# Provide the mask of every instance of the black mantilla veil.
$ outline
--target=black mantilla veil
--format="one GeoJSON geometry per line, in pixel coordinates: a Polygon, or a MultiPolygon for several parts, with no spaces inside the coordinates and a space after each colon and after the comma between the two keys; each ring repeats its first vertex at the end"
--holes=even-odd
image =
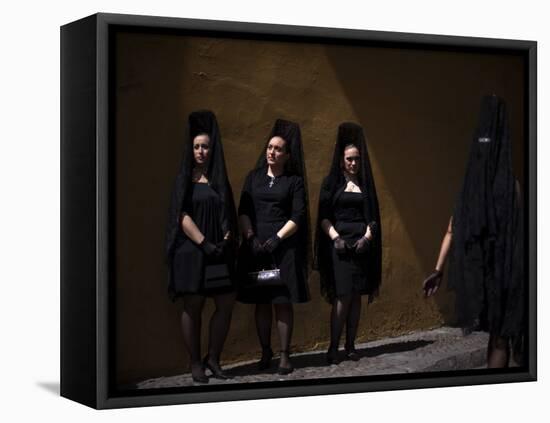
{"type": "Polygon", "coordinates": [[[267,172],[267,162],[266,153],[269,142],[273,137],[278,136],[285,140],[285,147],[290,155],[289,159],[285,164],[285,173],[302,177],[303,181],[305,197],[305,207],[306,209],[304,222],[296,222],[298,225],[298,235],[301,245],[308,248],[300,248],[302,256],[298,258],[297,262],[302,262],[305,269],[306,281],[311,260],[311,244],[310,225],[309,202],[307,178],[300,126],[294,122],[282,119],[277,119],[272,129],[261,153],[256,163],[255,171],[261,171],[267,172]]]}
{"type": "Polygon", "coordinates": [[[206,110],[193,112],[189,115],[184,140],[184,149],[182,163],[173,188],[169,216],[169,221],[167,226],[166,247],[167,260],[171,260],[178,234],[181,230],[181,216],[184,203],[191,194],[192,180],[192,173],[194,165],[193,150],[193,141],[196,136],[202,134],[206,134],[210,137],[209,149],[210,149],[206,175],[210,186],[220,196],[225,207],[224,214],[225,218],[222,229],[223,233],[230,231],[232,239],[236,244],[238,233],[237,219],[233,195],[227,174],[220,132],[216,118],[213,112],[206,110]]]}
{"type": "Polygon", "coordinates": [[[456,291],[456,308],[458,324],[469,329],[479,326],[493,334],[501,336],[515,336],[521,333],[523,325],[523,237],[522,230],[523,226],[519,185],[512,172],[510,135],[507,112],[504,101],[495,95],[483,97],[477,128],[474,133],[462,188],[455,207],[452,220],[452,242],[450,254],[449,286],[456,291]]]}
{"type": "Polygon", "coordinates": [[[354,145],[360,152],[360,170],[358,176],[359,182],[363,197],[363,211],[366,223],[376,222],[376,229],[373,233],[373,238],[369,252],[365,257],[368,262],[367,270],[368,292],[360,292],[369,295],[369,302],[377,294],[381,281],[382,257],[382,232],[378,200],[365,137],[361,126],[351,122],[344,122],[338,128],[338,132],[332,160],[332,164],[328,176],[324,178],[321,188],[319,203],[314,250],[314,269],[320,271],[321,291],[324,298],[331,304],[334,299],[334,285],[330,247],[331,240],[324,232],[321,227],[322,220],[326,218],[331,220],[331,213],[338,197],[345,190],[346,182],[341,163],[345,148],[350,145],[354,145]]]}

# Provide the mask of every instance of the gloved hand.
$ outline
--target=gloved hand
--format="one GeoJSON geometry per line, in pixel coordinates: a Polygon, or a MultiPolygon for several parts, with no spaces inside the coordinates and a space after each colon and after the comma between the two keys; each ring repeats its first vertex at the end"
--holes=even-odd
{"type": "Polygon", "coordinates": [[[216,244],[216,247],[219,251],[219,255],[223,255],[225,253],[226,249],[230,242],[230,239],[226,238],[224,238],[224,239],[216,244]]]}
{"type": "Polygon", "coordinates": [[[258,256],[264,253],[264,248],[258,239],[255,235],[254,235],[247,239],[247,241],[249,245],[249,247],[251,251],[254,256],[258,256]]]}
{"type": "Polygon", "coordinates": [[[357,240],[352,246],[357,254],[361,254],[365,253],[368,249],[370,245],[370,240],[365,237],[367,236],[363,236],[357,240]]]}
{"type": "Polygon", "coordinates": [[[340,255],[345,254],[346,250],[346,244],[344,240],[342,240],[338,235],[333,241],[333,243],[336,253],[340,255]]]}
{"type": "Polygon", "coordinates": [[[268,253],[273,253],[280,244],[282,240],[279,236],[275,234],[267,240],[265,242],[263,245],[264,250],[268,253]]]}
{"type": "Polygon", "coordinates": [[[443,272],[439,270],[436,270],[426,278],[423,282],[423,288],[425,297],[428,297],[436,293],[441,283],[443,275],[443,272]]]}
{"type": "Polygon", "coordinates": [[[221,251],[220,251],[216,245],[210,242],[205,238],[204,238],[202,242],[198,245],[204,253],[206,255],[215,257],[219,255],[221,251]]]}

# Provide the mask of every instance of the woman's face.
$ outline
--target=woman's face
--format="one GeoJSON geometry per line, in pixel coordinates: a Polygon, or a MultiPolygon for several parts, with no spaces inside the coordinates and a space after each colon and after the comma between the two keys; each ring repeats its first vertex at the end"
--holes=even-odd
{"type": "Polygon", "coordinates": [[[282,137],[276,136],[271,138],[268,144],[266,152],[266,159],[269,166],[284,166],[289,157],[289,154],[286,149],[286,142],[282,137]]]}
{"type": "Polygon", "coordinates": [[[352,145],[346,147],[344,151],[343,163],[342,164],[343,170],[347,173],[351,175],[357,175],[359,171],[360,163],[360,154],[358,148],[352,145]]]}
{"type": "Polygon", "coordinates": [[[206,134],[198,134],[193,140],[193,152],[194,160],[197,165],[205,165],[208,161],[210,150],[210,137],[206,134]]]}

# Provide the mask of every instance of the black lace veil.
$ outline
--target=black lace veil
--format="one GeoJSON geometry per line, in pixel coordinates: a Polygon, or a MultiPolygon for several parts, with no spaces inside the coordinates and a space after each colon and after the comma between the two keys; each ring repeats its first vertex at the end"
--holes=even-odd
{"type": "Polygon", "coordinates": [[[505,336],[517,334],[519,330],[523,294],[522,269],[522,241],[518,239],[522,226],[520,215],[519,187],[512,172],[510,132],[506,107],[504,101],[495,95],[482,98],[478,125],[473,136],[464,181],[453,213],[452,230],[453,235],[450,255],[449,286],[457,292],[456,303],[458,323],[464,327],[476,327],[481,311],[486,309],[485,324],[489,331],[505,336]],[[514,309],[516,317],[507,319],[505,310],[514,309]]]}
{"type": "Polygon", "coordinates": [[[221,198],[224,205],[226,227],[222,229],[224,233],[231,230],[232,240],[236,242],[239,235],[234,200],[232,191],[227,174],[220,132],[216,118],[213,112],[206,110],[193,112],[189,115],[184,140],[184,149],[182,163],[173,188],[169,213],[169,221],[167,227],[166,244],[165,248],[168,260],[171,259],[181,224],[181,214],[184,203],[191,191],[192,181],[192,173],[194,165],[193,152],[193,139],[200,134],[208,134],[210,139],[210,150],[206,176],[212,189],[216,191],[221,198]]]}
{"type": "Polygon", "coordinates": [[[321,284],[321,293],[328,302],[332,302],[334,298],[334,282],[332,272],[330,245],[331,241],[321,228],[321,221],[326,218],[333,222],[331,212],[338,197],[345,189],[346,182],[341,165],[345,147],[351,144],[359,149],[360,159],[359,183],[363,196],[363,209],[366,223],[376,222],[376,229],[373,233],[373,239],[368,253],[365,257],[368,262],[368,281],[369,291],[361,294],[377,295],[381,280],[382,256],[382,232],[377,194],[365,137],[361,126],[351,122],[341,123],[338,128],[338,132],[329,174],[323,181],[320,192],[314,251],[314,268],[320,272],[321,284]]]}

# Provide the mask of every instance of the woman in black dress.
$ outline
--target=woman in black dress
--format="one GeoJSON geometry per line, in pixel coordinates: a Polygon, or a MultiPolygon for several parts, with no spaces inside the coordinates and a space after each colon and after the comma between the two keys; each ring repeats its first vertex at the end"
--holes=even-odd
{"type": "Polygon", "coordinates": [[[525,324],[524,307],[523,250],[523,220],[519,184],[511,170],[511,146],[506,108],[503,100],[494,95],[485,97],[482,102],[479,123],[473,139],[462,189],[442,243],[435,271],[423,281],[423,287],[426,297],[436,293],[441,282],[446,258],[450,255],[449,284],[456,294],[456,310],[458,323],[467,332],[478,328],[489,332],[487,364],[490,368],[508,367],[511,344],[520,348],[525,324]]]}
{"type": "Polygon", "coordinates": [[[234,277],[234,253],[238,228],[232,191],[227,176],[221,139],[215,115],[209,111],[199,111],[189,114],[182,165],[173,190],[166,246],[169,265],[169,295],[174,300],[178,297],[183,297],[183,310],[181,321],[185,345],[190,356],[192,377],[195,382],[208,383],[204,368],[209,368],[215,378],[227,378],[219,364],[221,351],[228,332],[235,298],[234,277]],[[206,297],[213,297],[216,307],[210,321],[208,355],[201,361],[200,349],[201,317],[206,297]]]}
{"type": "Polygon", "coordinates": [[[327,363],[337,364],[340,337],[345,324],[346,328],[345,350],[347,358],[359,361],[359,356],[355,349],[355,340],[359,323],[361,308],[361,295],[369,295],[369,302],[378,293],[381,277],[381,232],[379,208],[374,181],[364,135],[361,126],[353,123],[343,123],[339,127],[330,173],[323,181],[320,194],[315,246],[314,268],[320,272],[321,288],[323,296],[332,306],[330,322],[331,332],[330,345],[327,354],[327,363]]]}
{"type": "Polygon", "coordinates": [[[246,178],[241,196],[238,214],[244,241],[240,250],[238,263],[241,280],[248,281],[250,272],[276,267],[280,269],[280,284],[275,286],[262,286],[245,282],[239,291],[238,300],[244,303],[256,304],[255,315],[258,336],[262,350],[262,356],[258,366],[261,371],[269,367],[273,353],[271,347],[272,307],[275,312],[275,318],[280,340],[280,358],[278,372],[283,375],[292,372],[293,368],[289,356],[289,351],[293,326],[293,303],[301,303],[310,300],[307,282],[307,257],[309,233],[307,195],[304,181],[305,173],[300,130],[296,123],[278,119],[273,128],[255,169],[250,172],[246,178]]]}

